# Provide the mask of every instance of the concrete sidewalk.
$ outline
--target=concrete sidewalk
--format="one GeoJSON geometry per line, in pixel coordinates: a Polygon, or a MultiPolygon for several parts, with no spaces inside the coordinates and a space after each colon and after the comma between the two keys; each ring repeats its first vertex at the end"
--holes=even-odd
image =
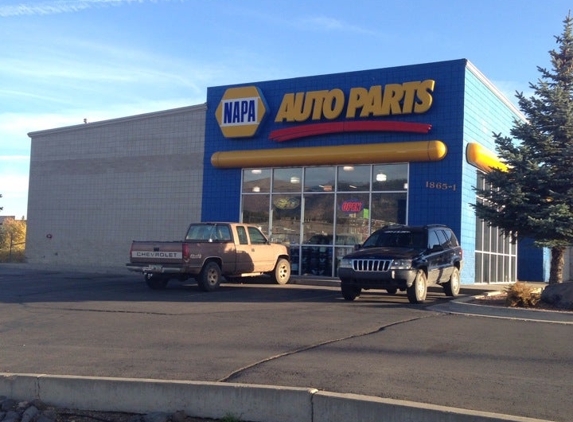
{"type": "Polygon", "coordinates": [[[349,394],[334,393],[307,388],[182,381],[167,381],[143,379],[63,376],[32,374],[14,374],[0,373],[0,394],[16,400],[29,400],[36,398],[51,405],[64,408],[100,411],[115,411],[144,414],[159,412],[170,414],[181,411],[190,416],[206,418],[220,419],[228,415],[239,415],[240,420],[256,422],[347,422],[353,420],[363,422],[402,422],[406,421],[427,422],[551,422],[536,419],[453,408],[412,402],[349,394]]]}

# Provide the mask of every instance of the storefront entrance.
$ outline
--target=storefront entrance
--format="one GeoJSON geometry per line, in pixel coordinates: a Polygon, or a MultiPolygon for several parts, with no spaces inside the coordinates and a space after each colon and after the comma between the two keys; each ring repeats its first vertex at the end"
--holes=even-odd
{"type": "Polygon", "coordinates": [[[339,258],[353,250],[355,244],[362,243],[372,231],[388,224],[406,224],[408,212],[408,179],[409,165],[405,163],[393,164],[279,168],[243,169],[242,176],[241,214],[242,222],[257,224],[267,233],[272,241],[290,244],[293,274],[336,277],[339,258]]]}

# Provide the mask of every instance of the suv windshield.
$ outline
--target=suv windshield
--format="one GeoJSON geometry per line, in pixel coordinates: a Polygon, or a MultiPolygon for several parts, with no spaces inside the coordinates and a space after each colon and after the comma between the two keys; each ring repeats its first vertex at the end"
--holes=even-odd
{"type": "Polygon", "coordinates": [[[427,245],[424,238],[424,233],[421,231],[395,230],[386,230],[373,233],[365,242],[363,246],[365,248],[380,247],[396,247],[416,249],[425,249],[427,245]]]}

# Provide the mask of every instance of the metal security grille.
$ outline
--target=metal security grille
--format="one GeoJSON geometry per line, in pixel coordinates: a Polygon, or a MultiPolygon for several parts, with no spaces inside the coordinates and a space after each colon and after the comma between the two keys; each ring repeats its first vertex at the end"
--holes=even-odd
{"type": "Polygon", "coordinates": [[[392,260],[365,259],[364,259],[356,259],[352,261],[353,269],[359,272],[380,272],[387,271],[392,261],[392,260]]]}

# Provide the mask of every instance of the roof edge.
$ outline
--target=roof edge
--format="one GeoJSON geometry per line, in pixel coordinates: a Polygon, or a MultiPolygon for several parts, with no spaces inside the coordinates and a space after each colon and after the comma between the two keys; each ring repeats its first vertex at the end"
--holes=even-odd
{"type": "Polygon", "coordinates": [[[117,123],[145,119],[150,117],[171,115],[196,110],[207,110],[207,103],[195,105],[182,107],[160,111],[145,113],[129,116],[103,120],[91,123],[87,123],[75,125],[30,132],[27,135],[31,138],[39,136],[62,132],[72,131],[84,128],[89,125],[91,127],[104,126],[117,123]]]}
{"type": "Polygon", "coordinates": [[[490,89],[490,91],[518,116],[524,121],[527,121],[527,119],[520,109],[514,104],[473,64],[473,63],[466,59],[466,68],[475,76],[485,85],[490,89]]]}

